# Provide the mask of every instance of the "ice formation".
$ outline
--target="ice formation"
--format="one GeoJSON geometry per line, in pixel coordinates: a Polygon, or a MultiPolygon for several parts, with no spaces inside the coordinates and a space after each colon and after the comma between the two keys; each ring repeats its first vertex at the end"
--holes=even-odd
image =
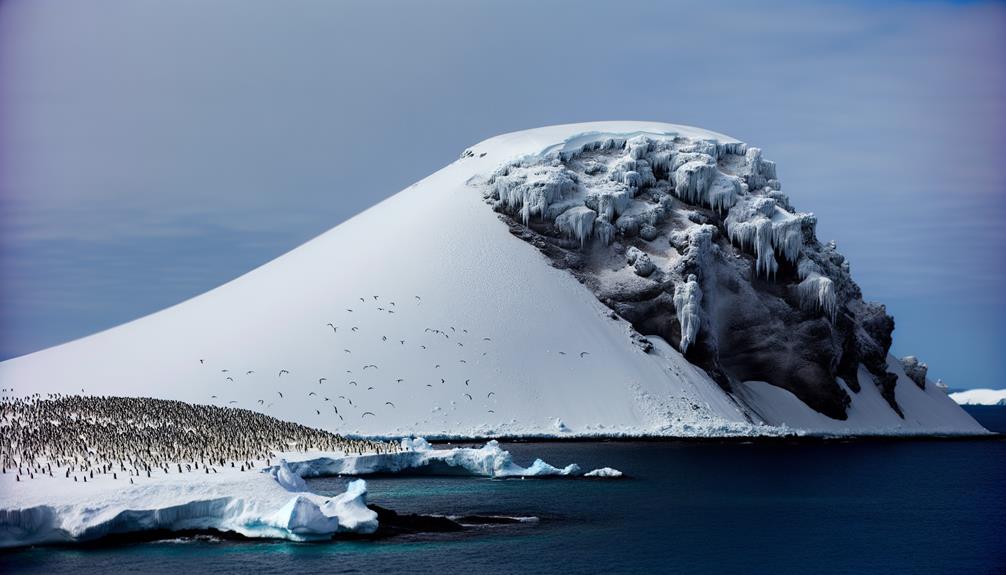
{"type": "Polygon", "coordinates": [[[1006,389],[973,389],[969,390],[948,394],[952,400],[961,405],[976,405],[999,406],[1006,406],[1006,389]]]}
{"type": "Polygon", "coordinates": [[[271,473],[242,473],[227,468],[220,474],[167,477],[143,484],[125,486],[106,477],[94,477],[90,483],[76,483],[68,490],[59,477],[36,476],[33,480],[15,483],[9,473],[0,480],[3,491],[0,512],[0,547],[91,541],[108,536],[150,531],[209,530],[233,533],[247,537],[309,541],[329,539],[340,533],[373,533],[378,527],[377,514],[366,506],[366,484],[362,479],[351,482],[344,493],[329,498],[306,492],[303,480],[290,472],[289,468],[281,464],[271,473]]]}
{"type": "Polygon", "coordinates": [[[619,470],[608,467],[604,467],[602,468],[596,469],[584,474],[584,477],[611,478],[623,477],[623,473],[619,470]]]}
{"type": "MultiPolygon", "coordinates": [[[[864,302],[845,261],[832,241],[823,245],[816,237],[816,217],[796,211],[782,190],[774,163],[764,159],[760,149],[724,139],[653,133],[583,133],[568,138],[565,143],[502,164],[484,187],[485,197],[503,217],[516,216],[525,229],[517,235],[537,246],[558,266],[569,270],[606,304],[644,333],[655,333],[672,342],[743,406],[737,383],[752,380],[766,381],[791,392],[814,409],[838,420],[845,419],[854,394],[861,390],[859,366],[863,365],[895,414],[904,415],[894,390],[898,379],[886,366],[893,322],[881,305],[864,302]],[[639,279],[631,279],[617,272],[621,264],[639,279]]],[[[908,377],[924,388],[926,372],[921,364],[904,364],[908,377]]]]}
{"type": "Polygon", "coordinates": [[[696,339],[699,332],[701,322],[700,315],[700,309],[702,293],[695,275],[691,273],[685,282],[676,286],[673,298],[681,329],[680,347],[683,353],[687,353],[688,348],[696,339]]]}
{"type": "MultiPolygon", "coordinates": [[[[288,462],[289,468],[299,477],[313,477],[342,475],[361,476],[380,474],[465,475],[498,478],[525,477],[574,477],[586,475],[575,462],[559,469],[537,458],[529,467],[522,467],[514,463],[509,452],[501,448],[496,440],[489,441],[482,448],[461,448],[437,449],[422,438],[406,438],[401,440],[402,451],[385,453],[324,455],[308,457],[288,462]]],[[[605,475],[600,471],[590,477],[605,475]]]]}

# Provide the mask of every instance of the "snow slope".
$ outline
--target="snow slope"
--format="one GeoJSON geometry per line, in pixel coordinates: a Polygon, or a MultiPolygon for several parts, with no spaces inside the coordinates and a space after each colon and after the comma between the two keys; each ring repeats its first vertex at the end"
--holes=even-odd
{"type": "Polygon", "coordinates": [[[1006,405],[1006,389],[972,389],[964,391],[952,393],[948,395],[952,400],[961,405],[1006,405]]]}
{"type": "MultiPolygon", "coordinates": [[[[760,392],[757,411],[739,403],[668,344],[655,337],[651,354],[634,344],[629,323],[609,317],[610,311],[567,272],[553,268],[534,247],[514,237],[469,182],[484,179],[502,164],[525,155],[576,148],[610,136],[672,135],[734,143],[726,136],[689,127],[647,122],[603,122],[549,127],[498,136],[469,148],[461,159],[272,262],[207,293],[170,308],[101,333],[0,364],[0,381],[16,395],[51,392],[148,396],[241,407],[340,433],[442,437],[509,435],[663,435],[686,436],[775,434],[805,408],[760,392]]],[[[908,384],[897,387],[909,405],[904,424],[866,415],[831,427],[843,433],[978,433],[984,430],[947,398],[908,384]]],[[[568,225],[583,227],[572,213],[568,225]]]]}

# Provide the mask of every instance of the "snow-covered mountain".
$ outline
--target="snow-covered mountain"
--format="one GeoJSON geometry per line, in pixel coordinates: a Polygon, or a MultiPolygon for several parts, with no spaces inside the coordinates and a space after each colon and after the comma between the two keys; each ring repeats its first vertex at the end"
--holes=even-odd
{"type": "Polygon", "coordinates": [[[376,435],[476,436],[499,435],[752,435],[793,431],[858,434],[983,433],[982,428],[913,366],[887,356],[893,324],[881,306],[864,302],[835,246],[816,242],[813,216],[796,213],[780,190],[774,164],[733,138],[695,128],[650,122],[604,122],[549,127],[498,136],[468,148],[459,160],[291,252],[204,295],[110,330],[0,364],[0,381],[15,394],[75,393],[149,396],[242,407],[337,432],[376,435]]]}

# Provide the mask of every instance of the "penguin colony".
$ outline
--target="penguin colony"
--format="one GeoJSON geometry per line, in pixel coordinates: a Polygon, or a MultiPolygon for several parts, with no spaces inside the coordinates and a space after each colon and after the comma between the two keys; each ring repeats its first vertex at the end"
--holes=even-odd
{"type": "Polygon", "coordinates": [[[132,483],[164,474],[215,474],[225,467],[250,472],[260,465],[270,466],[278,451],[339,451],[350,454],[399,452],[399,444],[348,438],[302,425],[283,421],[250,410],[148,398],[34,394],[26,398],[0,397],[0,472],[16,475],[16,482],[29,481],[39,476],[60,477],[73,482],[89,482],[101,477],[132,483]]]}

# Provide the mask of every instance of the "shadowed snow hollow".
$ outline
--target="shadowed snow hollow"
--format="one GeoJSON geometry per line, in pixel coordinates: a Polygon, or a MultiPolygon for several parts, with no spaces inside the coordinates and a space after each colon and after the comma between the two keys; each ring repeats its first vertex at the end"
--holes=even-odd
{"type": "Polygon", "coordinates": [[[893,323],[882,306],[863,302],[842,255],[814,237],[814,216],[795,211],[781,191],[775,167],[756,150],[721,134],[666,123],[605,122],[543,128],[496,137],[469,148],[458,161],[276,260],[197,298],[99,334],[0,364],[0,380],[17,395],[52,392],[149,396],[242,407],[340,433],[439,437],[672,435],[683,436],[774,434],[798,429],[813,433],[976,433],[984,430],[913,368],[918,386],[887,353],[893,323]]]}

